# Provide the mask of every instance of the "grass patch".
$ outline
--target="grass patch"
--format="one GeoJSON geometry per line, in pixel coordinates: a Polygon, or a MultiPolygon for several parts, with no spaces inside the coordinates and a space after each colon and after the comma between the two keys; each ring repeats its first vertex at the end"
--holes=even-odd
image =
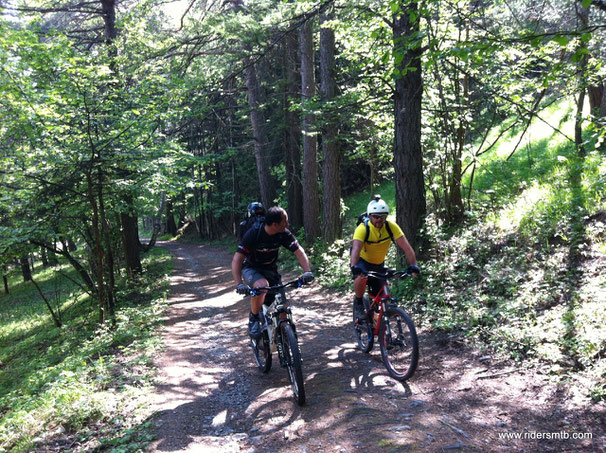
{"type": "MultiPolygon", "coordinates": [[[[45,294],[52,294],[62,314],[64,328],[55,327],[42,301],[31,289],[31,284],[12,281],[10,294],[0,297],[0,423],[0,450],[17,452],[45,449],[46,445],[63,446],[67,449],[84,446],[88,449],[103,448],[103,443],[127,436],[133,440],[123,451],[141,450],[141,442],[148,441],[145,425],[139,425],[146,418],[144,398],[150,387],[153,374],[152,360],[161,346],[156,330],[163,308],[167,285],[164,277],[171,269],[170,256],[164,250],[155,248],[142,260],[146,271],[136,287],[123,287],[117,293],[116,328],[96,324],[96,312],[89,298],[80,294],[80,289],[50,269],[39,270],[33,274],[45,294]],[[138,426],[138,435],[129,431],[138,426]]],[[[61,272],[71,273],[67,266],[61,272]]]]}

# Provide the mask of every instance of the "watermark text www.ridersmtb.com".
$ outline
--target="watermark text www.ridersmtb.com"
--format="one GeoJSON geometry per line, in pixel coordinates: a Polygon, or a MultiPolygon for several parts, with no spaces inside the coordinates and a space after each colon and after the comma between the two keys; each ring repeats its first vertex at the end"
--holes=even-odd
{"type": "Polygon", "coordinates": [[[500,432],[498,438],[512,440],[516,439],[533,440],[563,440],[574,439],[589,440],[593,438],[592,433],[570,432],[538,432],[533,431],[529,432],[500,432]]]}

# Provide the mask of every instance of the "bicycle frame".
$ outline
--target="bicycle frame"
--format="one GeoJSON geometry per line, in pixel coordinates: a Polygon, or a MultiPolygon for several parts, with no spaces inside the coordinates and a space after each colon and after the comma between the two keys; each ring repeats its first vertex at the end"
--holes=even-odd
{"type": "Polygon", "coordinates": [[[386,281],[382,286],[377,295],[373,295],[369,292],[368,292],[371,302],[369,309],[369,313],[373,313],[373,321],[374,321],[376,315],[376,323],[373,322],[373,330],[373,335],[378,335],[382,318],[385,310],[385,303],[387,300],[391,300],[391,296],[389,294],[388,285],[386,281]]]}
{"type": "Polygon", "coordinates": [[[281,349],[281,340],[280,342],[281,331],[280,327],[282,323],[287,322],[291,325],[296,335],[296,328],[290,307],[287,304],[288,301],[283,290],[291,286],[300,287],[302,286],[301,280],[297,279],[284,284],[277,285],[269,287],[263,287],[251,288],[251,293],[253,296],[262,293],[275,293],[275,300],[268,306],[263,303],[262,310],[263,314],[262,321],[262,331],[267,331],[271,352],[275,352],[277,350],[281,365],[284,366],[284,355],[281,349]]]}
{"type": "Polygon", "coordinates": [[[401,278],[410,276],[409,271],[395,271],[387,269],[387,273],[383,274],[373,271],[369,271],[367,275],[368,278],[373,278],[382,281],[381,287],[377,294],[373,295],[370,291],[370,287],[368,287],[368,294],[371,301],[369,309],[369,313],[373,313],[373,320],[376,313],[376,324],[373,322],[373,335],[377,336],[379,333],[381,323],[386,307],[386,302],[394,300],[389,293],[388,279],[395,277],[401,278]]]}
{"type": "Polygon", "coordinates": [[[286,304],[287,300],[282,300],[282,295],[278,292],[275,299],[269,307],[267,305],[263,305],[262,309],[263,313],[263,323],[262,330],[267,330],[272,352],[278,351],[281,362],[283,354],[279,347],[280,343],[279,338],[281,331],[280,327],[282,323],[286,322],[290,323],[296,333],[296,328],[290,308],[286,304]]]}

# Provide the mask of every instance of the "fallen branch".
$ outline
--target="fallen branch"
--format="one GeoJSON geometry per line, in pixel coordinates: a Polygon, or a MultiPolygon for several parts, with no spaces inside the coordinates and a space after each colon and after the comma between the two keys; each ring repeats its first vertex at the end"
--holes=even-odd
{"type": "Polygon", "coordinates": [[[498,377],[504,375],[509,374],[515,371],[516,370],[508,370],[510,371],[505,371],[489,375],[481,376],[476,377],[476,379],[489,379],[494,377],[498,377]]]}
{"type": "Polygon", "coordinates": [[[468,439],[469,439],[469,437],[467,433],[453,425],[441,419],[438,419],[438,421],[452,429],[454,432],[468,439]]]}

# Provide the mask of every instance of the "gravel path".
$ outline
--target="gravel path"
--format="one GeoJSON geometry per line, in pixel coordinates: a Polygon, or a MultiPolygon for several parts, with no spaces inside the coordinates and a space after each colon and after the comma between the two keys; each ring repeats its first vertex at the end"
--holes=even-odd
{"type": "Polygon", "coordinates": [[[420,331],[422,354],[418,371],[409,383],[402,384],[390,378],[383,366],[377,345],[369,355],[356,349],[352,332],[349,295],[327,294],[316,285],[290,292],[303,358],[307,403],[302,409],[294,403],[286,370],[279,367],[275,355],[271,371],[264,375],[256,368],[246,332],[249,301],[234,293],[230,270],[231,256],[222,250],[200,245],[162,242],[175,258],[164,336],[166,351],[158,361],[160,376],[153,403],[156,440],[149,451],[278,452],[517,452],[606,451],[606,407],[574,399],[564,387],[553,384],[548,376],[533,370],[519,370],[511,363],[496,363],[489,357],[458,344],[443,334],[420,331]]]}

